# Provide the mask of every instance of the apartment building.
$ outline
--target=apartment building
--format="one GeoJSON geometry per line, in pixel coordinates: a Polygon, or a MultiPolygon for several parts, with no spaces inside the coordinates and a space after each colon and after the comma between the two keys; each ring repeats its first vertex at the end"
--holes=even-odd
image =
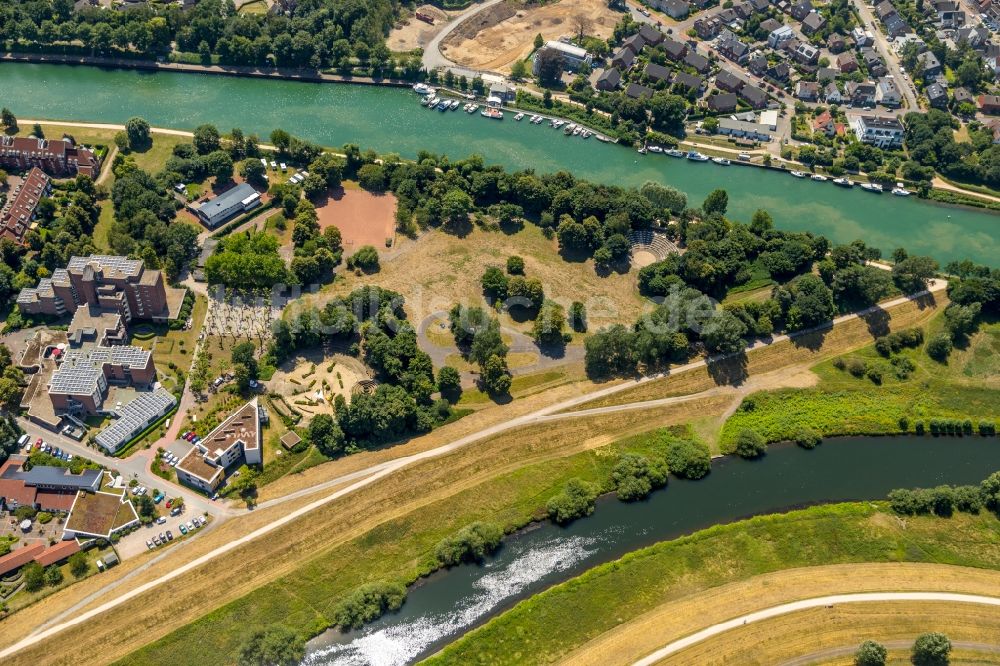
{"type": "Polygon", "coordinates": [[[248,464],[262,464],[260,416],[257,399],[253,399],[229,417],[204,437],[177,463],[176,470],[178,481],[209,494],[215,492],[226,478],[226,469],[233,466],[242,459],[248,464]]]}
{"type": "Polygon", "coordinates": [[[40,200],[51,194],[51,180],[46,174],[36,167],[32,167],[28,174],[14,189],[9,195],[6,202],[0,211],[0,237],[4,237],[21,244],[27,231],[32,228],[36,214],[36,209],[40,200]]]}
{"type": "Polygon", "coordinates": [[[97,179],[100,169],[100,159],[89,149],[75,144],[70,137],[54,140],[32,137],[1,136],[0,141],[0,167],[9,170],[25,170],[37,168],[52,176],[69,177],[81,174],[97,179]]]}
{"type": "Polygon", "coordinates": [[[93,255],[87,257],[72,257],[66,268],[54,270],[51,277],[40,280],[37,287],[23,289],[16,300],[21,313],[61,316],[75,312],[83,305],[93,306],[103,311],[119,313],[128,324],[133,319],[146,319],[154,321],[164,321],[177,317],[182,306],[184,290],[167,287],[161,271],[146,269],[142,261],[119,256],[93,255]]]}
{"type": "Polygon", "coordinates": [[[156,380],[156,371],[151,352],[138,347],[121,345],[110,347],[92,347],[70,350],[63,354],[61,363],[52,375],[48,387],[48,394],[56,413],[85,414],[93,415],[110,411],[104,407],[109,385],[125,385],[142,388],[151,386],[156,380]]]}
{"type": "Polygon", "coordinates": [[[882,148],[894,148],[902,146],[904,133],[904,126],[894,117],[869,116],[863,115],[854,119],[852,127],[858,139],[863,142],[882,148]]]}

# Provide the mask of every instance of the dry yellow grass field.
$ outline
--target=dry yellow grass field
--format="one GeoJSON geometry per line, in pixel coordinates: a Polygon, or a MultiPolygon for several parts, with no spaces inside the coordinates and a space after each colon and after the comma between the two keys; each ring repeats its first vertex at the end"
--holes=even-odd
{"type": "MultiPolygon", "coordinates": [[[[995,596],[1000,586],[1000,572],[934,564],[855,564],[793,569],[760,576],[671,601],[595,639],[564,658],[561,663],[600,666],[632,663],[673,641],[710,626],[744,614],[793,601],[841,593],[888,591],[944,591],[995,596]]],[[[992,608],[953,603],[890,602],[865,604],[846,604],[785,615],[727,632],[677,653],[659,663],[673,665],[780,664],[796,656],[828,648],[859,643],[867,637],[882,640],[911,637],[924,631],[942,630],[954,639],[1000,644],[1000,615],[992,608]]]]}

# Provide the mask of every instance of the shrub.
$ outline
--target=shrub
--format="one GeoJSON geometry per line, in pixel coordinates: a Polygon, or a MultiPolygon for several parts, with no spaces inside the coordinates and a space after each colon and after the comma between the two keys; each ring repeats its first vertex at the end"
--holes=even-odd
{"type": "Polygon", "coordinates": [[[668,442],[666,449],[666,461],[669,470],[677,476],[690,479],[698,479],[707,475],[711,468],[711,458],[708,448],[691,440],[678,439],[668,442]]]}
{"type": "Polygon", "coordinates": [[[765,453],[767,449],[767,443],[760,434],[753,430],[747,429],[743,429],[738,434],[736,438],[735,451],[739,456],[749,459],[759,457],[765,453]]]}
{"type": "Polygon", "coordinates": [[[598,495],[598,489],[595,485],[574,477],[568,480],[562,492],[552,497],[547,504],[547,511],[550,518],[558,524],[566,524],[576,519],[590,515],[594,509],[595,501],[598,495]]]}
{"type": "Polygon", "coordinates": [[[883,380],[883,371],[881,367],[875,364],[872,364],[866,368],[866,377],[879,386],[883,380]]]}
{"type": "Polygon", "coordinates": [[[380,267],[378,252],[372,245],[364,245],[348,258],[346,266],[350,269],[358,269],[367,273],[373,273],[378,271],[380,267]]]}
{"type": "Polygon", "coordinates": [[[617,491],[617,497],[622,501],[628,502],[644,498],[655,488],[661,487],[666,484],[668,471],[665,461],[661,459],[651,459],[635,454],[624,454],[612,469],[611,479],[617,491]]]}
{"type": "Polygon", "coordinates": [[[865,640],[859,647],[855,654],[854,662],[856,666],[885,666],[887,658],[887,650],[884,645],[872,640],[865,640]]]}
{"type": "Polygon", "coordinates": [[[271,625],[265,629],[254,632],[241,647],[237,662],[238,666],[259,666],[265,664],[269,666],[294,666],[300,663],[305,655],[305,644],[301,637],[291,630],[281,625],[271,625]]]}
{"type": "Polygon", "coordinates": [[[860,378],[866,374],[867,366],[865,362],[856,358],[851,358],[847,363],[847,369],[849,373],[855,377],[860,378]]]}
{"type": "Polygon", "coordinates": [[[809,427],[803,426],[796,431],[793,437],[793,441],[800,446],[807,449],[812,449],[819,445],[822,441],[822,437],[820,433],[814,429],[809,427]]]}
{"type": "Polygon", "coordinates": [[[912,654],[912,661],[915,666],[944,666],[949,663],[951,648],[950,640],[943,633],[932,632],[919,635],[914,644],[912,654]]]}
{"type": "Polygon", "coordinates": [[[503,537],[503,530],[495,524],[486,522],[476,522],[462,528],[459,532],[442,540],[436,548],[436,558],[442,564],[449,567],[456,565],[464,561],[481,561],[499,547],[503,537]]]}
{"type": "Polygon", "coordinates": [[[507,258],[506,265],[507,272],[512,275],[523,275],[525,266],[523,257],[513,255],[507,258]]]}
{"type": "Polygon", "coordinates": [[[397,582],[380,581],[362,585],[355,589],[346,597],[340,603],[333,612],[333,623],[345,629],[356,629],[368,622],[375,620],[387,611],[393,611],[400,608],[406,597],[406,588],[397,582]]]}
{"type": "Polygon", "coordinates": [[[983,420],[979,422],[978,427],[979,434],[983,436],[992,436],[996,434],[996,425],[995,423],[983,420]]]}
{"type": "Polygon", "coordinates": [[[43,524],[47,524],[52,521],[53,515],[47,512],[40,512],[35,516],[39,523],[43,524]]]}
{"type": "Polygon", "coordinates": [[[928,342],[926,348],[926,352],[931,358],[940,362],[946,361],[953,348],[952,338],[946,333],[942,333],[937,335],[928,342]]]}
{"type": "Polygon", "coordinates": [[[837,357],[832,363],[835,368],[839,370],[845,370],[846,366],[846,361],[841,357],[837,357]]]}
{"type": "Polygon", "coordinates": [[[889,363],[894,367],[896,377],[901,380],[908,378],[911,373],[916,369],[916,367],[912,360],[907,357],[901,356],[893,356],[889,363]]]}
{"type": "Polygon", "coordinates": [[[925,425],[923,421],[917,421],[915,424],[915,433],[918,435],[925,435],[925,425]]]}

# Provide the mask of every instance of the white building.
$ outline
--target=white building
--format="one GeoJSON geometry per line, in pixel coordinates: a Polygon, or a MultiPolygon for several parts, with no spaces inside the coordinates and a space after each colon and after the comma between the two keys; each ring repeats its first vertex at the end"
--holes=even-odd
{"type": "Polygon", "coordinates": [[[760,113],[759,120],[759,124],[766,126],[772,131],[777,131],[778,115],[778,110],[765,110],[760,113]]]}
{"type": "Polygon", "coordinates": [[[543,48],[538,50],[533,60],[533,71],[537,76],[538,62],[538,55],[546,51],[555,51],[561,56],[564,69],[573,70],[579,69],[583,64],[590,65],[592,61],[592,56],[584,49],[574,45],[559,41],[552,40],[547,42],[543,48]]]}
{"type": "Polygon", "coordinates": [[[176,471],[179,481],[207,493],[212,493],[223,483],[227,470],[243,458],[247,464],[262,464],[262,456],[260,426],[260,413],[256,397],[225,420],[198,442],[177,464],[176,471]]]}
{"type": "Polygon", "coordinates": [[[875,116],[868,116],[862,115],[853,120],[852,127],[858,139],[863,142],[882,148],[897,148],[902,146],[904,134],[904,127],[896,118],[875,116]]]}
{"type": "Polygon", "coordinates": [[[768,45],[774,49],[778,49],[786,42],[795,37],[794,32],[790,26],[786,25],[782,25],[782,26],[772,31],[768,37],[768,45]]]}

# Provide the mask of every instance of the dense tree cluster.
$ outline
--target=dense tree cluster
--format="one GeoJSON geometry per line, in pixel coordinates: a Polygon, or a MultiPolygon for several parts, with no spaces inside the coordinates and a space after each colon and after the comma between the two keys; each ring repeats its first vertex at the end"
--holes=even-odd
{"type": "Polygon", "coordinates": [[[499,321],[480,307],[466,307],[456,304],[449,313],[450,328],[459,349],[469,360],[478,364],[480,368],[480,382],[484,390],[495,395],[502,395],[507,393],[512,382],[506,359],[509,348],[502,338],[499,321]]]}
{"type": "Polygon", "coordinates": [[[628,453],[621,456],[611,471],[611,481],[616,491],[618,499],[628,502],[644,498],[653,490],[666,484],[669,470],[665,459],[659,456],[645,456],[628,453]]]}
{"type": "Polygon", "coordinates": [[[357,64],[370,68],[373,73],[385,73],[397,66],[412,75],[419,69],[419,60],[413,62],[407,57],[396,63],[383,42],[398,14],[398,4],[387,0],[315,0],[293,4],[291,11],[260,14],[238,13],[232,0],[202,0],[186,9],[175,3],[141,3],[124,8],[83,5],[77,10],[70,0],[12,2],[0,5],[0,40],[55,51],[72,51],[95,55],[138,54],[153,58],[175,50],[200,55],[204,62],[215,55],[223,64],[316,68],[331,67],[350,69],[357,64]]]}
{"type": "Polygon", "coordinates": [[[563,490],[548,501],[546,507],[549,517],[558,524],[566,524],[576,519],[590,515],[594,509],[596,499],[599,493],[599,489],[596,485],[574,477],[568,480],[563,490]]]}
{"type": "Polygon", "coordinates": [[[334,624],[345,630],[358,628],[366,623],[376,619],[386,612],[393,611],[401,607],[406,597],[406,588],[399,583],[383,581],[363,584],[347,595],[335,609],[332,618],[334,624]]]}
{"type": "Polygon", "coordinates": [[[268,288],[288,282],[290,277],[283,261],[278,252],[279,242],[275,236],[264,232],[248,231],[228,236],[221,241],[215,253],[206,260],[205,274],[209,284],[221,284],[234,288],[268,288]]]}
{"type": "Polygon", "coordinates": [[[904,165],[904,175],[908,171],[912,172],[907,177],[920,174],[919,167],[931,168],[949,177],[968,182],[981,183],[994,188],[1000,187],[1000,145],[994,145],[992,130],[978,123],[970,123],[969,128],[970,142],[956,142],[954,132],[958,127],[958,120],[945,111],[932,109],[924,113],[907,113],[904,120],[906,131],[905,140],[912,166],[904,165]]]}
{"type": "Polygon", "coordinates": [[[492,523],[477,521],[464,527],[456,533],[440,541],[435,550],[435,556],[442,565],[449,567],[465,562],[482,562],[486,556],[492,554],[500,546],[504,533],[500,527],[492,523]]]}
{"type": "Polygon", "coordinates": [[[927,489],[895,489],[889,493],[888,498],[891,508],[896,512],[903,515],[933,514],[944,517],[950,516],[956,511],[975,514],[986,508],[1000,513],[1000,472],[995,472],[977,485],[953,486],[943,485],[927,489]]]}
{"type": "Polygon", "coordinates": [[[301,662],[305,655],[305,641],[293,631],[282,625],[274,624],[262,630],[256,631],[245,641],[240,650],[237,660],[238,666],[295,666],[301,662]]]}

